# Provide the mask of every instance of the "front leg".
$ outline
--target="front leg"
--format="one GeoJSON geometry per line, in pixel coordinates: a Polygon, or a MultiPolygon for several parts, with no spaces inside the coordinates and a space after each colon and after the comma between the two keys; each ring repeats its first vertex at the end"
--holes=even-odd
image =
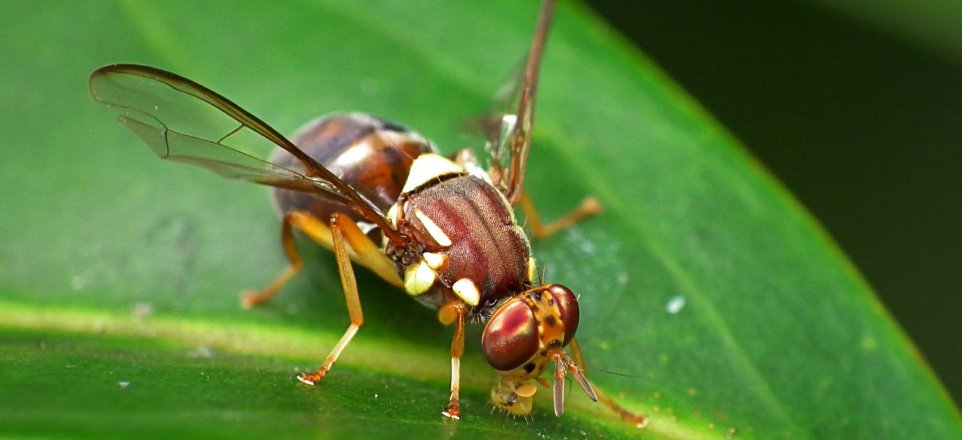
{"type": "MultiPolygon", "coordinates": [[[[638,428],[643,428],[648,424],[649,420],[644,416],[631,411],[623,407],[610,398],[601,390],[589,383],[590,391],[594,391],[597,396],[597,401],[601,402],[620,416],[623,420],[632,424],[638,428]]],[[[586,367],[584,359],[577,340],[573,339],[569,344],[570,351],[572,359],[579,371],[586,371],[586,367]]]]}
{"type": "Polygon", "coordinates": [[[460,358],[463,353],[464,343],[464,330],[466,307],[463,302],[458,301],[446,304],[439,311],[438,316],[440,322],[446,325],[454,323],[455,327],[451,349],[451,390],[449,405],[442,413],[442,415],[454,420],[460,420],[459,398],[460,378],[460,358]]]}

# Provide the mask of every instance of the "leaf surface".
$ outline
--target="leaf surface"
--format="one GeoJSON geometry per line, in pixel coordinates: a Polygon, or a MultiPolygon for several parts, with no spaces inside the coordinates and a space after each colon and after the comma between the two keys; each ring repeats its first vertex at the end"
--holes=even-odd
{"type": "Polygon", "coordinates": [[[492,411],[486,400],[492,377],[472,336],[462,366],[463,421],[453,425],[437,416],[448,397],[450,329],[442,329],[433,314],[369,273],[357,272],[367,323],[321,386],[308,388],[294,381],[295,371],[315,368],[346,327],[347,316],[332,255],[301,241],[308,269],[268,306],[248,313],[238,307],[238,292],[267,283],[285,263],[278,242],[278,221],[263,190],[163,162],[89,98],[84,80],[100,65],[121,62],[148,64],[181,73],[228,97],[285,133],[326,112],[353,110],[370,112],[411,125],[449,152],[475,143],[456,134],[461,118],[479,113],[529,45],[536,7],[520,1],[378,2],[369,6],[324,0],[279,6],[260,2],[76,2],[0,5],[0,24],[14,31],[0,45],[8,60],[0,68],[13,86],[0,89],[7,147],[0,165],[0,434],[85,437],[333,437],[418,436],[596,438],[955,438],[961,430],[957,410],[868,286],[812,218],[732,137],[656,68],[583,7],[565,1],[558,9],[543,69],[526,187],[547,219],[567,212],[588,193],[603,201],[605,214],[533,245],[545,277],[579,293],[583,319],[578,333],[593,382],[626,405],[651,417],[644,431],[626,426],[604,407],[587,402],[578,387],[568,388],[565,417],[553,417],[550,390],[540,390],[533,419],[513,419],[492,411]]]}

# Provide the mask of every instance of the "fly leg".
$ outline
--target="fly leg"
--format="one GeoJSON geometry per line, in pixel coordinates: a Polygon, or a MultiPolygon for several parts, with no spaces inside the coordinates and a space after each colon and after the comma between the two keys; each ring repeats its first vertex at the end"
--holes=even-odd
{"type": "MultiPolygon", "coordinates": [[[[335,250],[331,227],[309,212],[295,210],[285,214],[282,220],[281,243],[290,264],[269,284],[261,290],[244,292],[241,299],[242,306],[247,309],[268,301],[280,291],[302,268],[303,264],[295,243],[293,231],[294,227],[301,232],[326,249],[335,250]]],[[[353,228],[345,228],[345,237],[349,234],[354,236],[345,239],[350,246],[349,257],[353,260],[377,274],[394,286],[399,287],[403,285],[394,265],[372,241],[361,239],[362,234],[355,224],[353,228]]],[[[347,220],[342,220],[342,224],[353,224],[354,222],[342,215],[347,220]]]]}
{"type": "Polygon", "coordinates": [[[441,323],[446,325],[455,324],[455,329],[451,349],[451,393],[448,407],[442,413],[442,415],[454,420],[460,420],[459,395],[459,389],[460,357],[462,356],[464,347],[464,333],[465,315],[467,311],[463,302],[454,302],[444,305],[439,311],[438,316],[441,323]]]}
{"type": "Polygon", "coordinates": [[[319,369],[312,373],[302,373],[298,375],[298,379],[305,384],[313,385],[322,380],[343,351],[353,338],[364,321],[355,278],[347,245],[353,250],[373,247],[372,243],[368,237],[360,231],[353,220],[341,213],[337,212],[331,215],[329,222],[332,239],[333,250],[336,256],[342,285],[351,322],[345,333],[333,348],[319,369]]]}
{"type": "Polygon", "coordinates": [[[532,236],[536,239],[541,239],[566,229],[588,217],[602,213],[603,208],[599,201],[592,196],[588,196],[571,212],[549,223],[543,223],[538,211],[529,196],[524,191],[520,200],[520,206],[524,214],[526,223],[532,236]]]}
{"type": "MultiPolygon", "coordinates": [[[[609,397],[600,389],[594,385],[589,383],[591,390],[594,390],[597,400],[605,405],[620,416],[623,420],[633,424],[638,428],[642,428],[646,426],[649,421],[646,417],[626,409],[621,406],[609,397]]],[[[578,343],[575,338],[568,344],[570,350],[571,358],[580,371],[586,371],[585,363],[578,343]]]]}
{"type": "Polygon", "coordinates": [[[241,300],[242,308],[248,309],[268,301],[280,291],[303,267],[303,263],[295,244],[294,235],[292,230],[294,225],[302,231],[312,231],[324,226],[319,220],[307,213],[299,211],[290,211],[283,217],[281,231],[281,243],[290,265],[283,269],[277,277],[261,290],[255,291],[244,291],[241,300]]]}

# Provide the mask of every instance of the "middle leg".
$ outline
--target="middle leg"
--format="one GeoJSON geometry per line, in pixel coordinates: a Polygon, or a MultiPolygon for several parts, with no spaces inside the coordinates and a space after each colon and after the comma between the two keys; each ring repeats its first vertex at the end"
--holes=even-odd
{"type": "MultiPolygon", "coordinates": [[[[635,425],[638,428],[644,428],[650,420],[642,415],[633,412],[624,408],[609,397],[598,388],[589,383],[590,391],[594,391],[598,398],[593,400],[601,402],[617,414],[624,420],[635,425]]],[[[586,367],[581,350],[577,341],[574,338],[569,344],[570,353],[573,361],[581,371],[586,371],[586,367]]]]}

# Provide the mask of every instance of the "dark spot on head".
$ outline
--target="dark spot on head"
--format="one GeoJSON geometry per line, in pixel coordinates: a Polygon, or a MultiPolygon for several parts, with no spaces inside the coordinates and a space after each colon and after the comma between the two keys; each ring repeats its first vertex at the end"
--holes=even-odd
{"type": "Polygon", "coordinates": [[[526,364],[523,367],[527,373],[532,373],[534,370],[536,366],[534,362],[530,362],[526,364]]]}
{"type": "Polygon", "coordinates": [[[549,306],[550,305],[554,305],[555,303],[553,299],[551,297],[548,301],[549,306]]]}
{"type": "Polygon", "coordinates": [[[537,313],[539,312],[539,308],[535,304],[531,304],[530,306],[531,310],[535,313],[537,313]]]}
{"type": "Polygon", "coordinates": [[[556,339],[554,339],[549,345],[552,347],[558,348],[562,346],[562,342],[560,340],[556,339]]]}
{"type": "Polygon", "coordinates": [[[549,315],[544,318],[544,322],[547,326],[554,327],[557,325],[557,321],[554,316],[549,315]]]}

